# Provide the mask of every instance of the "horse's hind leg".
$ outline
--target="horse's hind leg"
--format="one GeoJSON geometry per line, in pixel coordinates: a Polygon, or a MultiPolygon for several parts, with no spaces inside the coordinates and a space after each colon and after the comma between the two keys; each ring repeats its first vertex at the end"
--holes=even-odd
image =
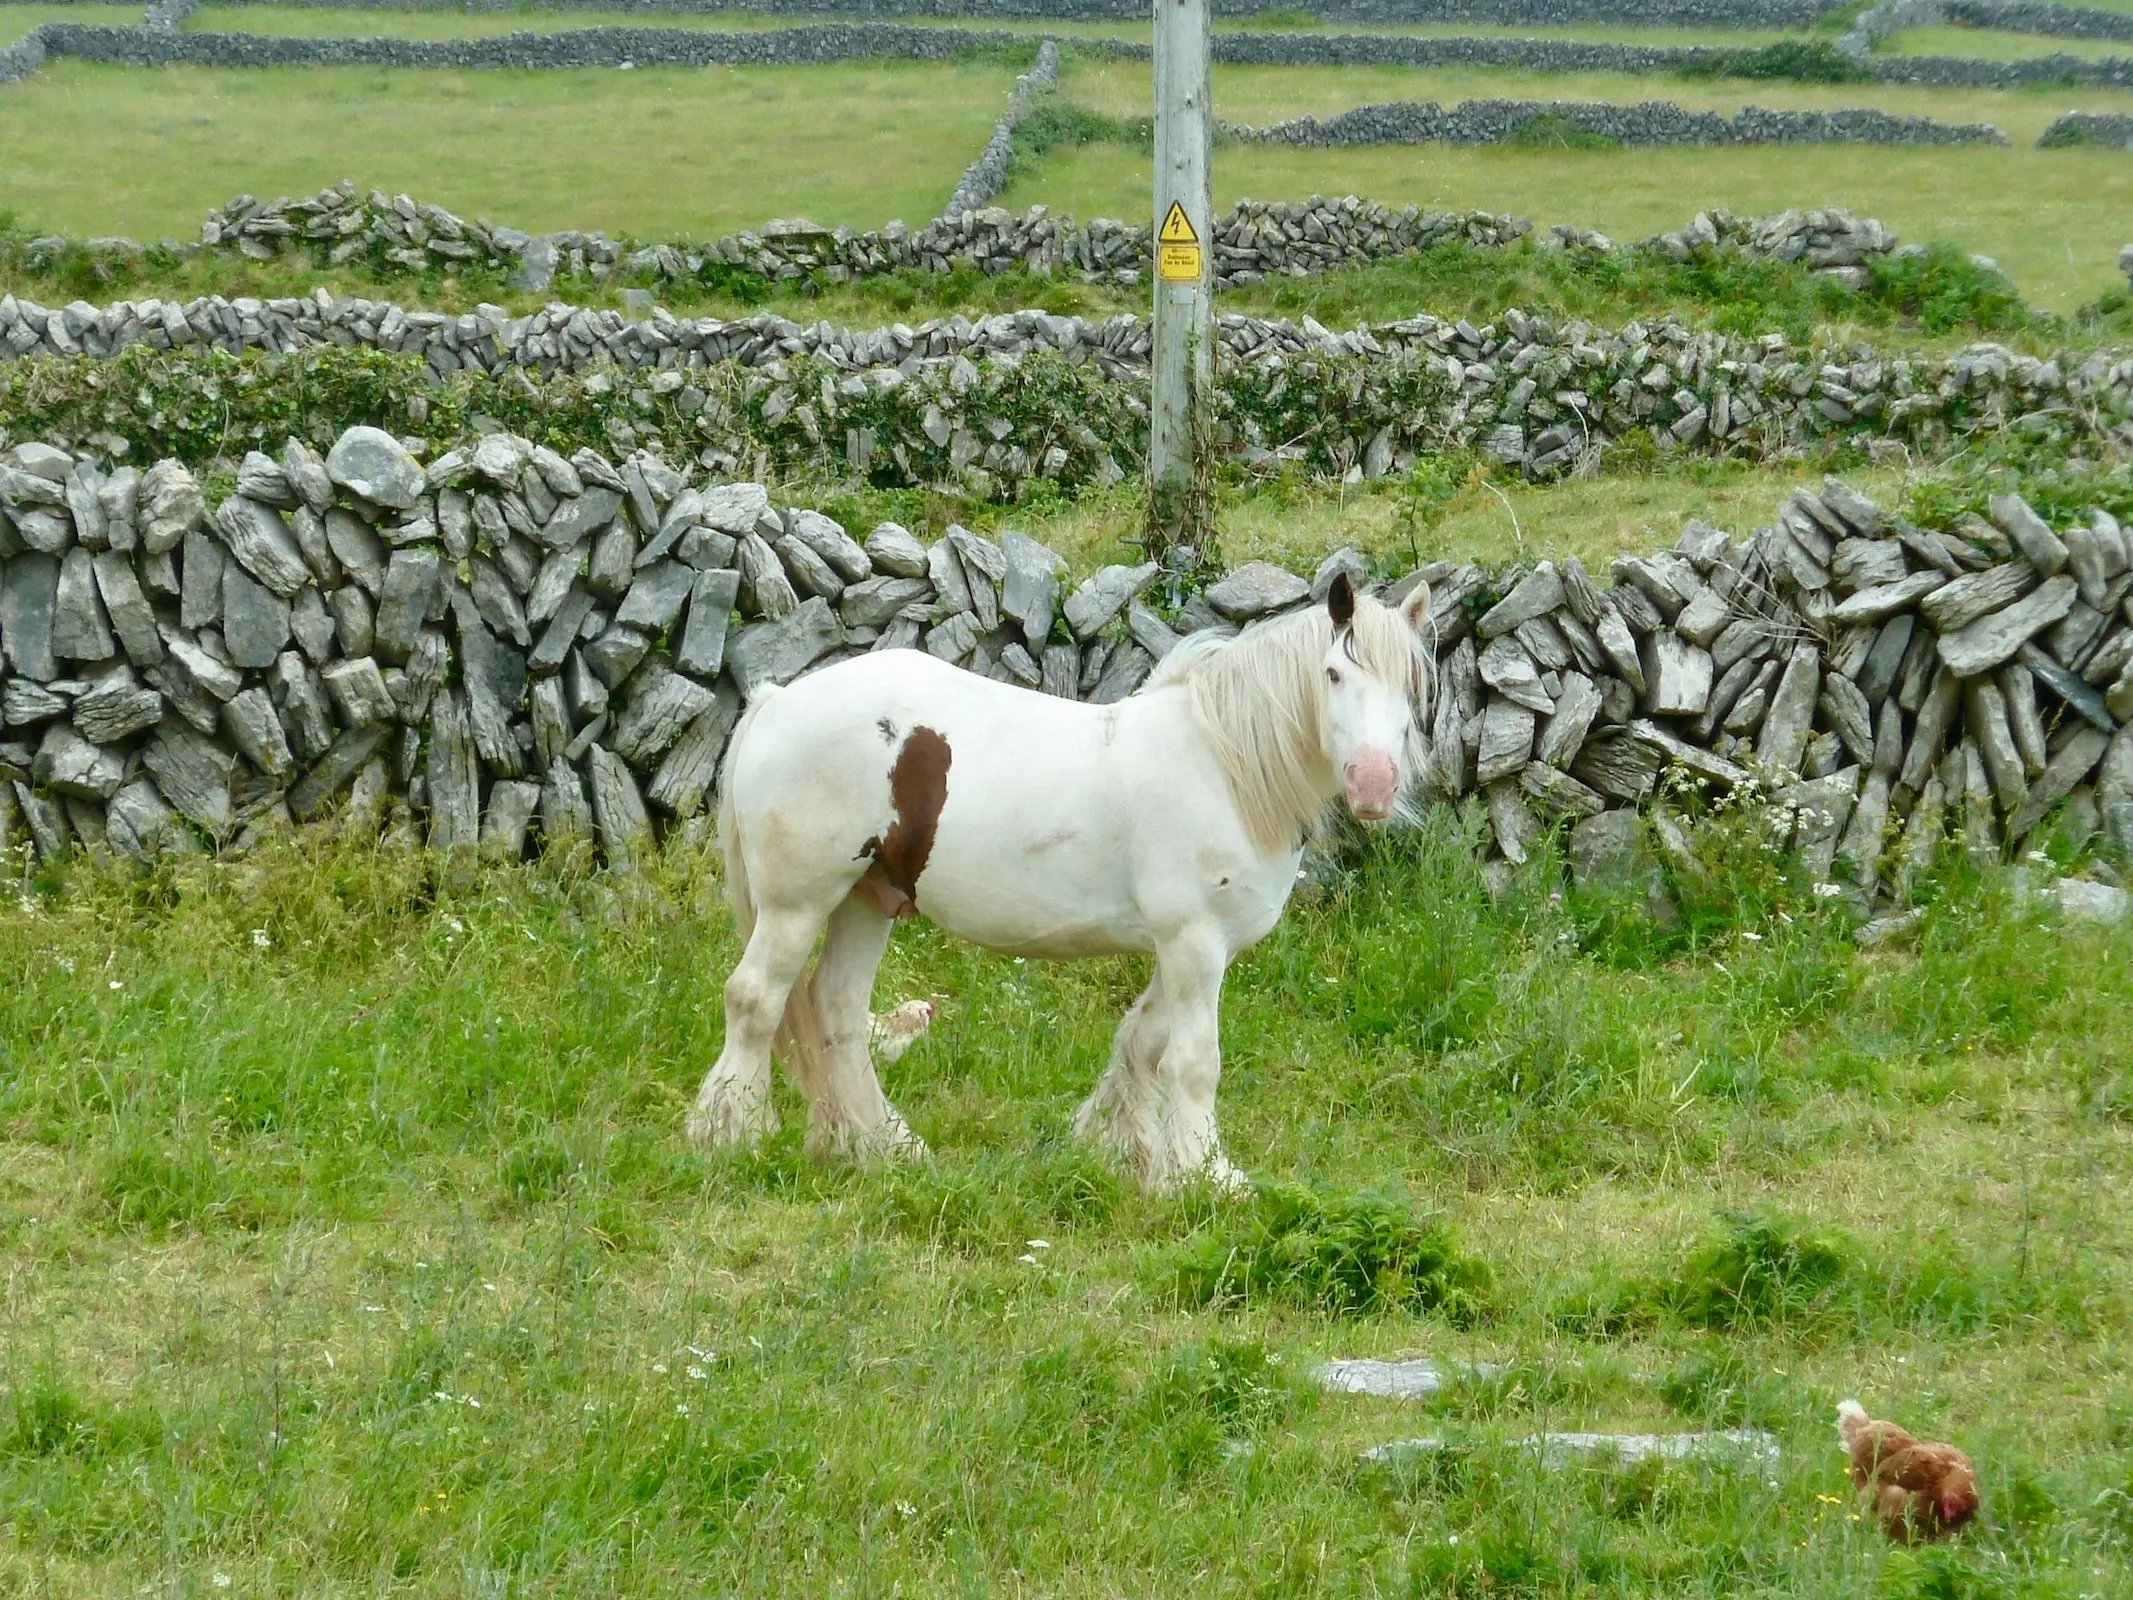
{"type": "Polygon", "coordinates": [[[1077,1136],[1115,1149],[1137,1170],[1145,1173],[1154,1154],[1159,1114],[1158,1069],[1170,1035],[1161,977],[1158,973],[1125,1014],[1114,1037],[1111,1064],[1091,1095],[1079,1108],[1074,1126],[1077,1136]]]}
{"type": "Polygon", "coordinates": [[[831,915],[819,961],[802,998],[813,1014],[808,1018],[790,1017],[796,1031],[811,1022],[815,1029],[816,1091],[812,1095],[809,1149],[858,1157],[923,1155],[926,1148],[883,1094],[869,1051],[869,1007],[877,970],[887,945],[892,922],[864,885],[854,889],[831,915]]]}
{"type": "Polygon", "coordinates": [[[687,1121],[687,1136],[700,1147],[747,1143],[776,1130],[777,1118],[771,1101],[770,1054],[791,994],[804,971],[821,921],[817,914],[783,908],[761,907],[742,958],[725,984],[725,1038],[721,1053],[707,1075],[687,1121]]]}

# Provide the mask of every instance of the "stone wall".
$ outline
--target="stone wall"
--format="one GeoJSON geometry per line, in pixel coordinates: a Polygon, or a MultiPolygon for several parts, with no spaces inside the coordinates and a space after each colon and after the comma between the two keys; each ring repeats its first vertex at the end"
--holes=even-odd
{"type": "Polygon", "coordinates": [[[2041,3],[2037,0],[1941,0],[1945,20],[1952,24],[2049,36],[2133,41],[2133,15],[2099,8],[2041,3]]]}
{"type": "MultiPolygon", "coordinates": [[[[1255,561],[1192,593],[1155,565],[1106,567],[1079,579],[1037,541],[952,527],[930,546],[892,522],[861,532],[746,483],[696,480],[654,455],[559,454],[497,432],[424,460],[386,432],[356,427],[321,454],[298,441],[244,456],[219,503],[175,460],[140,469],[34,442],[0,456],[0,840],[54,859],[79,845],[127,856],[239,846],[292,824],[324,823],[518,860],[537,842],[593,838],[618,867],[668,829],[700,826],[738,711],[756,688],[865,651],[911,647],[1028,689],[1101,704],[1129,695],[1182,634],[1247,625],[1321,596],[1337,571],[1372,576],[1357,552],[1330,555],[1309,578],[1255,561]]],[[[1955,823],[1978,845],[2016,842],[2064,802],[2088,809],[2133,844],[2132,551],[2106,511],[2054,529],[2013,496],[1947,530],[1912,527],[1835,480],[1790,495],[1771,524],[1739,537],[1692,520],[1670,551],[1615,560],[1604,589],[1574,559],[1499,572],[1441,562],[1426,567],[1437,693],[1416,747],[1417,802],[1481,798],[1503,855],[1521,861],[1550,822],[1604,834],[1655,793],[1666,773],[1720,791],[1767,785],[1809,870],[1869,910],[1879,894],[1899,897],[1955,823]]]]}
{"type": "MultiPolygon", "coordinates": [[[[320,293],[294,301],[133,302],[53,309],[0,296],[0,339],[11,353],[91,357],[83,370],[0,372],[0,422],[17,436],[74,440],[170,437],[165,408],[186,409],[200,386],[273,382],[274,367],[216,365],[233,355],[352,347],[393,352],[424,363],[387,391],[421,404],[426,386],[478,379],[472,408],[534,403],[551,415],[581,416],[586,440],[657,431],[677,450],[724,464],[866,476],[885,486],[947,482],[1013,499],[1040,478],[1068,486],[1115,481],[1144,448],[1149,330],[1145,319],[1121,315],[1099,322],[1029,311],[864,331],[798,324],[767,314],[726,322],[553,306],[523,318],[490,307],[453,317],[320,293]],[[142,358],[113,384],[101,360],[136,345],[142,358]]],[[[1245,463],[1282,462],[1360,479],[1403,470],[1420,453],[1468,446],[1536,479],[1570,472],[1615,441],[1645,432],[1665,447],[1764,457],[1835,435],[1893,439],[1935,451],[2003,429],[2122,439],[2133,400],[2133,362],[2114,352],[2076,352],[2046,359],[1983,343],[1948,355],[1885,355],[1861,343],[1793,348],[1779,334],[1750,339],[1697,331],[1664,317],[1607,329],[1512,311],[1486,327],[1425,316],[1336,333],[1319,325],[1220,315],[1216,411],[1219,445],[1245,463]]],[[[1857,272],[1886,234],[1802,227],[1787,239],[1838,274],[1857,272]]],[[[1686,254],[1713,248],[1724,231],[1707,217],[1661,243],[1686,254]]]]}
{"type": "Polygon", "coordinates": [[[1006,186],[1013,163],[1013,140],[1016,127],[1028,109],[1035,94],[1056,87],[1061,57],[1057,43],[1047,38],[1040,46],[1032,71],[1017,77],[1008,105],[979,156],[966,171],[943,210],[943,216],[958,216],[985,206],[1006,186]]]}
{"type": "Polygon", "coordinates": [[[2086,145],[2103,145],[2133,150],[2133,116],[2079,112],[2065,113],[2049,125],[2039,140],[2039,147],[2070,147],[2086,145]]]}
{"type": "Polygon", "coordinates": [[[2007,144],[2005,133],[1987,124],[1950,124],[1923,117],[1904,117],[1869,109],[1818,111],[1772,110],[1749,106],[1732,116],[1687,110],[1670,102],[1618,103],[1470,100],[1447,109],[1434,102],[1390,102],[1362,106],[1326,118],[1306,117],[1261,128],[1226,126],[1225,131],[1240,140],[1319,147],[1440,142],[1479,146],[1529,137],[1537,121],[1627,146],[1716,146],[1779,143],[1865,143],[1891,145],[2007,144]]]}
{"type": "MultiPolygon", "coordinates": [[[[1346,23],[1470,22],[1553,26],[1582,23],[1667,22],[1706,27],[1778,28],[1804,26],[1830,7],[1833,0],[1319,0],[1308,8],[1321,20],[1346,23]]],[[[541,9],[560,12],[576,9],[703,13],[762,11],[777,14],[879,15],[888,19],[915,15],[967,17],[973,20],[1148,21],[1147,7],[1136,0],[544,0],[541,9]]],[[[436,0],[293,0],[299,4],[335,9],[442,10],[436,0]]],[[[1216,17],[1250,17],[1265,9],[1281,9],[1280,0],[1215,0],[1216,17]]],[[[484,11],[523,10],[523,0],[453,0],[448,9],[484,11]]],[[[278,0],[233,0],[237,3],[282,3],[278,0]]]]}

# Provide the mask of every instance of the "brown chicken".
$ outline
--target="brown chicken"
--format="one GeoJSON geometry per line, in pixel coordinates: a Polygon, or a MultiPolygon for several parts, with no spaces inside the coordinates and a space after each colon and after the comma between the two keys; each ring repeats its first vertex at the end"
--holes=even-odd
{"type": "Polygon", "coordinates": [[[885,1063],[894,1063],[929,1029],[937,1014],[937,1007],[929,1000],[921,998],[904,1002],[887,1012],[872,1014],[870,1018],[870,1043],[875,1054],[885,1063]]]}
{"type": "Polygon", "coordinates": [[[1871,1495],[1875,1509],[1888,1536],[1903,1542],[1933,1539],[1963,1526],[1977,1514],[1980,1504],[1972,1462],[1963,1452],[1948,1444],[1922,1442],[1894,1423],[1872,1420],[1856,1400],[1846,1399],[1838,1406],[1838,1430],[1855,1489],[1871,1495]]]}

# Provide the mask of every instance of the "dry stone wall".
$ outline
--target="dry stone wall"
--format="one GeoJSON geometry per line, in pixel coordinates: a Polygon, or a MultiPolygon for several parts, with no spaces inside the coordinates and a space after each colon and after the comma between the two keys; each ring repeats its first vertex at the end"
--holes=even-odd
{"type": "MultiPolygon", "coordinates": [[[[1334,22],[1389,23],[1466,21],[1509,24],[1559,25],[1586,22],[1630,21],[1757,29],[1806,25],[1830,7],[1834,0],[1323,0],[1310,8],[1314,16],[1334,22]]],[[[579,8],[701,14],[760,11],[789,16],[823,12],[841,16],[955,16],[974,20],[1147,21],[1147,7],[1136,0],[739,0],[543,0],[543,10],[564,11],[579,8]]],[[[436,0],[294,0],[298,4],[335,9],[437,10],[436,0]]],[[[1217,17],[1249,17],[1268,9],[1283,9],[1276,0],[1218,0],[1213,9],[1217,17]]],[[[491,11],[523,9],[523,0],[453,0],[452,10],[491,11]]],[[[236,4],[282,2],[278,0],[235,0],[236,4]]]]}
{"type": "MultiPolygon", "coordinates": [[[[603,412],[610,438],[653,427],[713,461],[861,474],[887,484],[978,483],[1010,499],[1038,478],[1068,486],[1115,481],[1144,448],[1149,331],[1145,319],[1118,316],[1099,323],[1030,311],[871,330],[799,325],[768,314],[729,322],[556,307],[523,318],[491,308],[456,316],[325,296],[283,301],[127,302],[55,309],[0,296],[0,347],[25,356],[188,356],[359,347],[420,356],[437,382],[469,372],[539,397],[549,384],[572,413],[603,412]]],[[[1949,355],[1886,355],[1862,345],[1792,348],[1781,335],[1739,339],[1656,318],[1607,329],[1509,311],[1497,325],[1419,317],[1337,333],[1316,323],[1218,317],[1217,443],[1243,461],[1293,461],[1320,472],[1372,477],[1403,469],[1420,452],[1470,446],[1534,478],[1559,475],[1640,429],[1665,446],[1764,456],[1832,435],[1895,439],[1930,448],[2002,428],[2121,438],[2133,400],[2133,360],[2103,350],[2047,359],[1981,343],[1949,355]]],[[[136,368],[117,385],[85,372],[74,438],[157,437],[201,383],[271,381],[273,368],[136,368]]],[[[0,416],[47,431],[49,379],[13,384],[0,364],[0,416]]]]}
{"type": "MultiPolygon", "coordinates": [[[[861,652],[911,647],[1026,689],[1097,703],[1122,699],[1185,633],[1236,628],[1322,597],[1336,572],[1372,576],[1356,551],[1337,551],[1308,576],[1254,561],[1189,594],[1156,565],[1106,567],[1077,580],[1061,557],[1025,535],[952,528],[929,544],[892,522],[861,532],[746,483],[695,478],[655,455],[559,454],[499,432],[423,460],[404,440],[358,426],[320,453],[296,440],[238,462],[232,492],[214,501],[177,461],[138,468],[35,442],[0,453],[0,839],[54,859],[79,846],[127,855],[240,846],[278,828],[324,821],[517,860],[538,842],[594,838],[615,865],[706,812],[727,740],[750,692],[861,652]]],[[[2055,528],[2012,495],[1951,529],[1918,528],[1835,480],[1789,496],[1772,524],[1740,537],[1692,520],[1670,551],[1615,560],[1604,588],[1574,559],[1499,572],[1441,562],[1424,568],[1438,689],[1415,750],[1418,802],[1480,798],[1503,856],[1521,861],[1549,824],[1574,824],[1589,854],[1624,829],[1669,775],[1718,791],[1766,788],[1809,869],[1861,903],[1898,896],[1957,824],[1978,844],[2014,843],[2065,804],[2133,844],[2133,549],[2106,511],[2055,528]]]]}
{"type": "Polygon", "coordinates": [[[2008,144],[2007,135],[1989,124],[1955,124],[1867,109],[1820,111],[1774,110],[1749,105],[1732,116],[1687,110],[1668,101],[1640,103],[1468,100],[1448,109],[1435,102],[1390,102],[1365,105],[1324,118],[1306,117],[1257,128],[1226,125],[1227,134],[1242,141],[1320,147],[1441,142],[1466,145],[1493,144],[1527,137],[1538,122],[1628,146],[1726,146],[1777,143],[1863,143],[1889,145],[2008,144]]]}
{"type": "Polygon", "coordinates": [[[1040,45],[1032,71],[1017,77],[1008,105],[980,155],[967,170],[943,210],[943,216],[957,217],[986,205],[1006,186],[1013,162],[1013,139],[1016,126],[1027,112],[1035,95],[1056,85],[1061,59],[1058,43],[1048,38],[1040,45]]]}

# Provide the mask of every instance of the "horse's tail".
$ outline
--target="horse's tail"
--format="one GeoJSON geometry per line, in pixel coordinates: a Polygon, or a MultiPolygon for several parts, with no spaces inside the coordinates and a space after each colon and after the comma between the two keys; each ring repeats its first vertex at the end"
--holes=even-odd
{"type": "MultiPolygon", "coordinates": [[[[730,738],[725,758],[725,780],[721,785],[716,826],[723,858],[727,897],[744,947],[754,931],[756,916],[732,774],[739,751],[763,707],[774,697],[774,685],[757,690],[730,738]]],[[[813,1099],[813,1086],[820,1081],[827,1042],[814,989],[815,962],[812,958],[789,994],[773,1047],[813,1099]]]]}

